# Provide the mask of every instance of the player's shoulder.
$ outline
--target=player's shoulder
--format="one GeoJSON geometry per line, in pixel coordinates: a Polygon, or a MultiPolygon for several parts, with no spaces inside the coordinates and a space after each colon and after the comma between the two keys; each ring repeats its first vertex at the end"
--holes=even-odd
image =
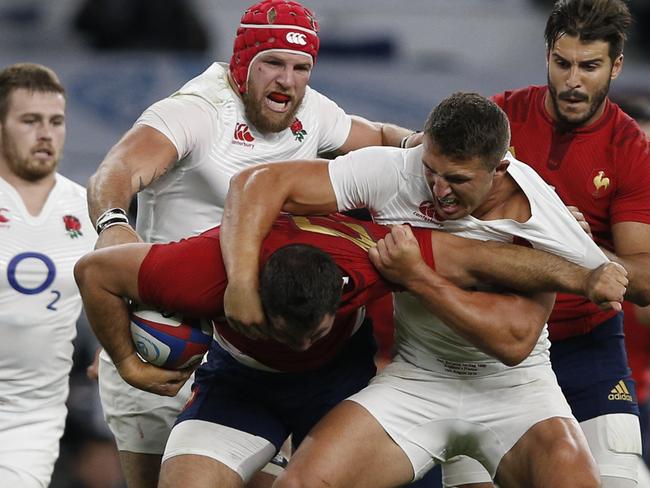
{"type": "Polygon", "coordinates": [[[192,99],[192,97],[197,97],[207,102],[211,105],[217,107],[233,101],[235,96],[234,92],[228,81],[227,69],[225,65],[215,62],[208,67],[205,71],[189,81],[169,97],[172,99],[192,99]]]}
{"type": "Polygon", "coordinates": [[[635,120],[627,114],[616,104],[608,100],[607,104],[606,111],[611,113],[610,118],[609,129],[612,136],[612,142],[616,147],[623,148],[629,147],[635,145],[641,149],[645,148],[646,153],[649,142],[647,136],[635,120]]]}

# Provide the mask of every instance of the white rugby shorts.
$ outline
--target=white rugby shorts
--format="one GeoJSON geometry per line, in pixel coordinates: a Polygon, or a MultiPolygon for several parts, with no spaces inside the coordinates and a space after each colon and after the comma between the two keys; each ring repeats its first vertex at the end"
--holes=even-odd
{"type": "Polygon", "coordinates": [[[55,464],[59,454],[59,442],[64,430],[67,409],[64,404],[31,412],[14,413],[0,412],[0,486],[27,488],[46,488],[49,484],[55,464]]]}
{"type": "Polygon", "coordinates": [[[173,428],[163,456],[163,462],[172,457],[189,454],[209,457],[225,465],[237,473],[242,479],[246,483],[274,457],[276,449],[274,445],[263,437],[257,436],[225,426],[201,420],[191,419],[180,423],[173,428]]]}
{"type": "Polygon", "coordinates": [[[412,464],[416,479],[420,478],[437,463],[443,463],[458,455],[470,456],[480,461],[490,475],[494,476],[501,459],[510,449],[534,424],[552,417],[573,418],[571,411],[559,387],[549,362],[524,367],[484,369],[476,376],[461,376],[448,373],[442,364],[439,371],[424,370],[398,357],[373,379],[368,387],[349,398],[367,409],[408,456],[412,464]]]}
{"type": "Polygon", "coordinates": [[[163,454],[167,440],[176,419],[190,395],[193,376],[189,379],[175,397],[167,397],[153,394],[134,388],[122,379],[109,357],[102,351],[99,364],[99,392],[105,419],[115,438],[118,450],[146,454],[163,454]]]}
{"type": "MultiPolygon", "coordinates": [[[[620,478],[638,481],[638,461],[641,450],[639,419],[633,414],[618,413],[603,415],[580,423],[602,477],[620,478]]],[[[473,483],[486,483],[491,481],[491,477],[479,462],[474,459],[464,456],[460,456],[442,465],[444,487],[457,486],[473,483]]]]}

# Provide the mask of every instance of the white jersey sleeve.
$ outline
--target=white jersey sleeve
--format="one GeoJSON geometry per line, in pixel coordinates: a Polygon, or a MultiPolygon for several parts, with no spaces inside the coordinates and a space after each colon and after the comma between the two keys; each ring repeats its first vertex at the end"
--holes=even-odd
{"type": "Polygon", "coordinates": [[[350,132],[352,120],[337,104],[317,91],[307,87],[306,97],[308,96],[314,99],[315,110],[319,117],[319,152],[322,153],[332,152],[338,150],[346,141],[350,132]]]}
{"type": "Polygon", "coordinates": [[[421,157],[423,148],[419,146],[411,149],[404,149],[392,147],[370,147],[358,150],[332,160],[329,164],[329,176],[336,196],[338,209],[342,211],[363,207],[368,208],[376,222],[384,224],[406,223],[422,227],[440,227],[439,223],[434,220],[422,210],[430,206],[431,192],[424,178],[421,157]]]}
{"type": "Polygon", "coordinates": [[[202,141],[209,140],[210,136],[215,130],[215,126],[218,122],[218,112],[212,109],[209,103],[200,97],[192,96],[175,96],[158,101],[146,110],[133,125],[147,125],[159,131],[173,144],[177,151],[178,159],[186,158],[202,141]]]}

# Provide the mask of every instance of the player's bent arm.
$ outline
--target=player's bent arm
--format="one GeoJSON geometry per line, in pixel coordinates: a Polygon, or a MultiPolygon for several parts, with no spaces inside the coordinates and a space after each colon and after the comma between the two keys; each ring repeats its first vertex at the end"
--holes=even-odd
{"type": "MultiPolygon", "coordinates": [[[[164,174],[178,159],[176,148],[162,133],[146,125],[137,125],[126,133],[122,138],[109,152],[89,181],[88,186],[88,202],[90,219],[94,224],[105,210],[113,208],[128,209],[134,195],[164,174]]],[[[96,247],[105,247],[117,243],[138,241],[135,232],[129,234],[124,225],[114,225],[101,233],[96,247]]]]}
{"type": "Polygon", "coordinates": [[[612,225],[612,233],[616,255],[607,254],[611,259],[621,264],[627,269],[629,282],[625,299],[642,306],[650,305],[650,225],[636,222],[621,222],[612,225]]]}
{"type": "Polygon", "coordinates": [[[143,362],[138,357],[130,333],[130,322],[128,308],[123,296],[140,302],[137,280],[139,267],[152,245],[143,243],[117,246],[92,252],[81,258],[75,266],[74,275],[81,294],[88,320],[99,341],[114,362],[122,378],[133,386],[157,394],[171,396],[176,394],[191,373],[187,371],[168,371],[143,362]]]}
{"type": "Polygon", "coordinates": [[[418,246],[408,239],[404,239],[408,232],[407,227],[400,226],[395,228],[369,252],[370,259],[384,277],[403,286],[421,300],[424,305],[454,330],[484,352],[511,366],[523,361],[531,352],[554,304],[554,294],[539,294],[531,296],[464,291],[426,265],[420,254],[418,246]]]}
{"type": "MultiPolygon", "coordinates": [[[[247,333],[246,327],[258,326],[264,322],[261,306],[257,295],[260,247],[275,219],[282,210],[296,214],[325,214],[337,211],[336,198],[329,177],[327,160],[306,160],[265,164],[254,166],[241,171],[232,178],[225,206],[220,235],[221,249],[229,282],[224,298],[224,308],[230,323],[242,333],[247,333]]],[[[251,328],[250,332],[254,337],[255,333],[251,328]]]]}
{"type": "Polygon", "coordinates": [[[521,295],[466,291],[454,285],[431,270],[430,277],[411,281],[407,288],[430,310],[445,322],[444,323],[482,351],[496,358],[508,366],[514,366],[526,359],[533,349],[549,316],[555,301],[555,293],[544,293],[527,296],[521,295]]]}
{"type": "Polygon", "coordinates": [[[480,241],[433,231],[431,237],[437,272],[463,288],[486,282],[527,293],[550,292],[570,293],[587,297],[603,308],[620,308],[626,288],[627,281],[625,269],[612,263],[605,264],[593,270],[580,266],[554,254],[522,246],[491,241],[480,241]]]}
{"type": "Polygon", "coordinates": [[[88,253],[77,262],[74,269],[74,275],[81,294],[89,322],[99,341],[116,364],[128,356],[136,352],[129,332],[129,314],[125,297],[139,302],[137,282],[137,271],[150,248],[151,244],[125,244],[88,253]]]}
{"type": "Polygon", "coordinates": [[[336,152],[338,154],[345,154],[351,151],[365,147],[374,146],[389,146],[400,147],[402,140],[406,138],[405,142],[408,141],[409,136],[415,133],[411,130],[393,124],[373,122],[359,116],[353,115],[351,128],[348,137],[345,142],[336,152]]]}

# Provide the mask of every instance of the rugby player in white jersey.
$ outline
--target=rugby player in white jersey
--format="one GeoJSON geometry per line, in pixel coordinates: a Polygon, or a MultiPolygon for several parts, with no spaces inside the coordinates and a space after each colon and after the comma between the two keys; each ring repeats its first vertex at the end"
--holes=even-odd
{"type": "MultiPolygon", "coordinates": [[[[317,153],[341,153],[371,145],[398,145],[411,131],[387,124],[374,123],[348,115],[333,102],[307,85],[318,51],[317,21],[308,9],[293,1],[267,0],[251,6],[245,11],[235,39],[233,54],[229,65],[216,63],[171,96],[152,105],[107,155],[89,184],[90,214],[100,233],[97,247],[136,241],[165,242],[198,233],[219,223],[230,177],[244,167],[267,161],[316,157],[317,153]],[[136,192],[138,196],[137,234],[128,224],[125,210],[136,192]]],[[[107,356],[102,355],[100,362],[100,392],[105,415],[117,442],[124,473],[130,488],[156,487],[161,455],[174,420],[188,397],[190,384],[186,384],[175,398],[164,398],[130,388],[121,378],[107,356]]],[[[180,373],[170,373],[170,381],[181,382],[187,377],[180,373]]],[[[139,359],[133,356],[118,365],[121,370],[139,359]]]]}
{"type": "Polygon", "coordinates": [[[81,299],[72,274],[74,262],[93,247],[97,235],[87,215],[85,189],[56,172],[63,150],[65,135],[65,92],[56,74],[44,66],[25,63],[8,66],[0,71],[0,236],[0,326],[3,330],[0,345],[0,485],[9,487],[44,488],[48,486],[59,451],[59,441],[64,431],[69,374],[72,366],[73,340],[76,334],[76,321],[81,311],[81,299]]]}
{"type": "MultiPolygon", "coordinates": [[[[496,316],[486,300],[482,325],[467,326],[471,318],[447,312],[448,293],[431,278],[414,248],[408,228],[398,227],[371,255],[374,263],[385,276],[402,284],[412,293],[396,293],[397,357],[363,390],[331,411],[307,437],[278,481],[277,486],[400,486],[425,474],[433,465],[463,453],[480,461],[501,487],[600,487],[598,473],[583,435],[558,386],[549,361],[549,345],[545,324],[532,321],[527,317],[496,316]]],[[[225,309],[234,327],[245,331],[264,322],[256,298],[257,251],[270,223],[281,209],[295,213],[323,213],[367,205],[376,221],[433,227],[474,238],[526,243],[592,268],[608,261],[547,184],[531,169],[505,153],[510,142],[507,117],[494,103],[476,94],[457,93],[444,100],[429,116],[424,130],[424,144],[413,149],[366,148],[331,161],[285,162],[248,169],[233,178],[224,216],[221,238],[222,250],[229,275],[225,309]]]]}

